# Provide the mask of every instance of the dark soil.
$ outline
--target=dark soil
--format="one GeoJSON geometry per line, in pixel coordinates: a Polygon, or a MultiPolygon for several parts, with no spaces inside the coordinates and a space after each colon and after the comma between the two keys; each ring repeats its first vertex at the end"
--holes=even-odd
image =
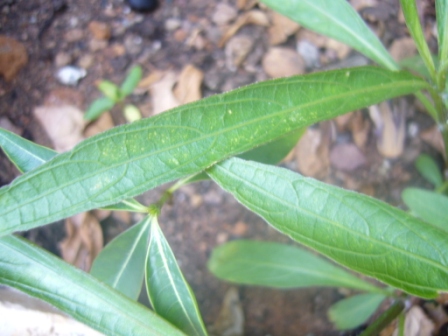
{"type": "MultiPolygon", "coordinates": [[[[11,82],[0,79],[0,118],[7,118],[23,137],[44,145],[51,146],[51,142],[33,115],[33,109],[42,104],[50,91],[63,86],[55,78],[57,56],[62,53],[70,54],[72,64],[77,64],[83,55],[92,54],[95,59],[86,76],[75,89],[82,98],[76,105],[85,110],[89,103],[99,95],[94,83],[99,79],[105,78],[120,83],[131,64],[141,63],[146,73],[155,69],[180,69],[187,64],[193,64],[204,72],[206,80],[203,89],[205,96],[256,81],[260,76],[242,69],[230,73],[223,65],[225,61],[224,52],[213,39],[213,26],[207,33],[206,29],[218,0],[164,0],[155,12],[144,14],[133,14],[122,0],[0,0],[0,32],[25,44],[29,59],[27,64],[11,82]],[[87,25],[94,20],[108,23],[112,27],[112,37],[108,44],[125,45],[126,39],[136,37],[140,39],[139,51],[128,50],[121,56],[113,55],[108,47],[92,52],[87,25]],[[165,25],[167,19],[175,17],[187,25],[200,27],[208,42],[204,48],[196,49],[176,40],[165,25]],[[69,36],[73,30],[78,30],[83,37],[74,41],[69,36]]],[[[222,243],[233,239],[246,238],[291,243],[289,239],[279,234],[255,215],[245,209],[211,182],[205,181],[181,189],[175,194],[172,204],[165,208],[159,221],[196,296],[206,324],[212,324],[218,315],[224,294],[230,285],[214,278],[206,268],[206,262],[213,248],[222,243]]],[[[341,335],[328,320],[326,313],[329,306],[345,296],[336,289],[322,289],[318,288],[284,291],[240,286],[239,291],[245,316],[245,335],[341,335]]],[[[425,185],[413,166],[413,161],[420,152],[433,150],[417,139],[407,139],[408,148],[401,159],[387,160],[388,168],[384,170],[384,161],[377,152],[373,131],[367,147],[368,165],[349,173],[331,169],[324,181],[348,187],[352,185],[392,204],[402,206],[400,192],[407,185],[425,185]]],[[[58,223],[30,231],[24,235],[58,255],[58,244],[65,234],[63,223],[58,223]]],[[[0,151],[0,186],[8,184],[19,173],[0,151]]],[[[409,116],[408,122],[426,126],[430,124],[425,116],[417,112],[409,116]]],[[[109,228],[103,224],[106,239],[124,229],[123,225],[112,224],[109,228]]],[[[405,31],[402,24],[387,34],[388,43],[405,31]]],[[[145,202],[156,200],[163,187],[142,196],[145,202]]],[[[246,27],[263,40],[267,32],[259,27],[246,27]]],[[[136,104],[149,97],[131,97],[136,104]]],[[[286,162],[286,166],[295,170],[295,162],[286,162]]],[[[395,22],[396,17],[386,19],[395,22]]]]}

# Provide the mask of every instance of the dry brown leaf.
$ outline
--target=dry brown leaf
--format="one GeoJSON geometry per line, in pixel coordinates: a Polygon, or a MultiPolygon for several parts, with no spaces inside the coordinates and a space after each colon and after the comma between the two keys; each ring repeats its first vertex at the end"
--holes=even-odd
{"type": "Polygon", "coordinates": [[[173,89],[175,84],[177,80],[177,74],[172,71],[168,71],[162,76],[160,80],[156,82],[151,85],[149,90],[151,94],[151,97],[153,109],[153,115],[159,114],[169,109],[176,107],[180,105],[173,93],[173,89]]]}
{"type": "Polygon", "coordinates": [[[227,68],[231,71],[236,71],[239,66],[243,63],[253,48],[254,44],[254,40],[250,36],[244,35],[238,35],[232,37],[225,46],[226,64],[227,68]]]}
{"type": "Polygon", "coordinates": [[[177,100],[180,104],[184,104],[196,101],[202,98],[201,89],[202,81],[204,76],[202,71],[190,64],[184,67],[180,75],[176,86],[174,90],[174,95],[177,100]]]}
{"type": "Polygon", "coordinates": [[[36,117],[42,125],[52,142],[56,151],[61,152],[70,150],[78,143],[84,139],[82,132],[84,128],[85,122],[83,119],[83,112],[74,106],[66,105],[61,106],[39,106],[34,109],[34,113],[36,117]]]}
{"type": "Polygon", "coordinates": [[[225,33],[217,45],[221,48],[225,45],[228,40],[237,33],[239,29],[248,24],[253,24],[263,26],[269,26],[269,20],[266,13],[259,10],[252,10],[245,13],[240,17],[236,21],[225,33]]]}
{"type": "MultiPolygon", "coordinates": [[[[426,336],[433,335],[434,329],[434,325],[432,321],[426,316],[422,309],[418,306],[414,306],[406,313],[405,322],[405,326],[404,335],[409,336],[426,336]]],[[[396,336],[398,335],[398,330],[395,330],[393,335],[396,336]]]]}
{"type": "Polygon", "coordinates": [[[392,45],[390,46],[389,51],[394,60],[398,62],[404,59],[415,55],[417,51],[416,46],[414,40],[410,37],[406,37],[398,39],[397,39],[393,41],[392,45]]]}
{"type": "Polygon", "coordinates": [[[259,0],[237,0],[237,8],[241,10],[248,10],[256,6],[258,1],[259,0]]]}
{"type": "Polygon", "coordinates": [[[103,247],[103,236],[101,227],[97,219],[92,215],[90,213],[84,212],[68,218],[65,223],[67,236],[59,245],[61,252],[62,258],[69,263],[87,272],[90,270],[93,261],[103,247]]]}
{"type": "Polygon", "coordinates": [[[6,36],[0,34],[0,75],[2,75],[6,81],[11,81],[15,77],[22,67],[26,65],[28,61],[28,57],[26,49],[24,45],[20,42],[16,40],[6,36]]]}
{"type": "Polygon", "coordinates": [[[304,175],[318,178],[326,175],[328,171],[330,162],[329,157],[329,152],[330,138],[328,135],[329,132],[324,132],[320,129],[308,128],[304,135],[301,138],[295,149],[296,159],[298,170],[304,175]]]}
{"type": "Polygon", "coordinates": [[[420,133],[420,138],[434,148],[445,157],[445,149],[443,139],[441,134],[437,126],[434,126],[420,133]]]}
{"type": "Polygon", "coordinates": [[[370,128],[370,124],[368,120],[364,118],[361,112],[358,111],[353,113],[348,125],[349,130],[351,131],[354,143],[359,147],[357,148],[363,149],[367,142],[369,136],[370,128]]]}
{"type": "Polygon", "coordinates": [[[347,45],[334,39],[328,38],[327,39],[325,47],[328,49],[334,50],[339,60],[343,60],[347,57],[351,50],[351,48],[347,45]]]}
{"type": "Polygon", "coordinates": [[[293,50],[288,48],[278,47],[271,47],[268,51],[264,57],[263,56],[262,64],[264,71],[270,76],[274,78],[290,76],[299,74],[303,74],[305,71],[305,66],[304,62],[302,58],[298,53],[293,50]]]}
{"type": "Polygon", "coordinates": [[[111,116],[109,112],[105,112],[107,113],[102,113],[99,118],[87,126],[84,131],[84,136],[86,137],[90,137],[114,127],[114,124],[111,116]]]}
{"type": "Polygon", "coordinates": [[[225,294],[220,312],[216,320],[213,325],[209,328],[211,336],[242,336],[244,333],[244,315],[237,288],[233,287],[230,287],[225,294]]]}
{"type": "Polygon", "coordinates": [[[280,14],[276,12],[272,11],[272,26],[268,28],[269,40],[269,44],[274,45],[280,44],[286,41],[288,37],[294,34],[300,29],[300,25],[295,22],[287,17],[280,14]]]}
{"type": "Polygon", "coordinates": [[[219,25],[223,25],[228,24],[228,23],[236,18],[238,14],[238,11],[232,6],[228,4],[219,2],[221,3],[218,3],[212,16],[212,20],[215,24],[219,25]]]}
{"type": "Polygon", "coordinates": [[[379,152],[383,157],[390,158],[395,158],[399,156],[403,153],[405,137],[405,101],[400,99],[400,105],[395,108],[390,107],[389,102],[383,102],[378,105],[369,106],[369,114],[375,125],[377,137],[377,147],[379,152]]]}
{"type": "Polygon", "coordinates": [[[151,86],[152,85],[157,82],[161,80],[165,73],[161,71],[156,71],[152,72],[147,76],[141,80],[134,91],[134,94],[142,94],[148,92],[151,86]]]}

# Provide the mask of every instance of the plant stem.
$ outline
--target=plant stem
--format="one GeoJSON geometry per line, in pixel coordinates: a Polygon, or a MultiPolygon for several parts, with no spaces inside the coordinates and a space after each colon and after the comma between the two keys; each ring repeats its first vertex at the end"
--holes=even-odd
{"type": "Polygon", "coordinates": [[[155,203],[151,205],[152,211],[156,213],[157,215],[160,214],[162,208],[165,203],[171,199],[175,191],[181,187],[182,186],[188,183],[193,177],[197,175],[198,174],[195,174],[179,180],[169,188],[165,190],[159,200],[155,203]]]}
{"type": "Polygon", "coordinates": [[[375,336],[379,334],[381,330],[382,330],[401,314],[405,307],[403,300],[399,300],[395,302],[370,325],[365,331],[360,334],[360,336],[375,336]]]}

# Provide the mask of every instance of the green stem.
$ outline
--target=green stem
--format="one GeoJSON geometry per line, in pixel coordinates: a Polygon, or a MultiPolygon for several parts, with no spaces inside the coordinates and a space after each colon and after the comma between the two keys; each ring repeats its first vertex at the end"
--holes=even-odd
{"type": "Polygon", "coordinates": [[[380,332],[396,318],[401,314],[405,307],[403,300],[399,300],[395,302],[370,325],[365,331],[360,334],[360,336],[374,336],[379,335],[380,332]]]}
{"type": "Polygon", "coordinates": [[[426,109],[431,116],[435,121],[437,123],[439,122],[438,117],[438,113],[432,102],[428,98],[423,92],[419,91],[420,92],[416,92],[415,95],[420,101],[426,109]]]}
{"type": "Polygon", "coordinates": [[[405,336],[404,331],[405,333],[405,314],[401,313],[398,318],[398,336],[405,336]]]}

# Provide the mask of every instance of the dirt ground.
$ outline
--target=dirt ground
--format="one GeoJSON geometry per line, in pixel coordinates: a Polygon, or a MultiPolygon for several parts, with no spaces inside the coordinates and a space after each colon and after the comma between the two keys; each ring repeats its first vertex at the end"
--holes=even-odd
{"type": "MultiPolygon", "coordinates": [[[[49,97],[56,97],[83,111],[99,94],[95,84],[102,78],[119,84],[132,64],[141,64],[145,77],[153,73],[165,74],[170,71],[178,73],[188,65],[193,65],[203,73],[203,79],[200,85],[202,96],[218,93],[271,77],[271,71],[264,59],[273,46],[269,33],[270,22],[267,26],[259,22],[246,25],[225,43],[219,44],[222,37],[232,24],[254,8],[273,15],[262,7],[238,9],[236,0],[164,0],[153,13],[142,14],[131,11],[123,0],[0,0],[0,33],[24,44],[28,58],[25,65],[8,82],[0,76],[0,125],[40,144],[54,147],[53,141],[34,112],[37,107],[48,105],[49,97]],[[74,65],[86,70],[86,76],[73,86],[64,85],[54,75],[65,65],[74,65]],[[227,8],[220,8],[221,14],[232,7],[236,13],[223,18],[217,14],[218,4],[226,4],[227,8]],[[106,30],[91,28],[92,21],[104,24],[106,30]],[[248,49],[242,42],[252,40],[248,49]]],[[[432,128],[432,123],[411,98],[407,98],[405,111],[401,115],[401,143],[390,144],[381,152],[377,145],[379,135],[366,110],[356,112],[350,119],[324,123],[311,129],[303,146],[295,149],[281,165],[328,182],[369,194],[397,206],[402,206],[400,195],[403,188],[410,185],[426,186],[412,164],[422,151],[440,159],[440,155],[421,135],[432,128]],[[384,155],[388,150],[398,152],[394,157],[384,155]],[[302,148],[314,148],[310,153],[302,148]]],[[[289,239],[277,233],[259,218],[245,209],[210,181],[205,181],[179,189],[174,196],[172,203],[164,208],[159,222],[171,245],[182,269],[196,296],[206,324],[211,325],[218,316],[225,293],[231,285],[218,280],[207,271],[206,262],[213,248],[232,239],[246,238],[291,243],[289,239]]],[[[329,306],[348,294],[337,289],[308,289],[283,291],[241,286],[238,288],[245,318],[245,335],[350,335],[335,330],[325,314],[329,306]]],[[[366,1],[371,5],[360,8],[361,15],[366,18],[388,47],[408,36],[399,14],[397,0],[366,1]]],[[[317,49],[319,53],[319,66],[304,65],[304,59],[290,66],[292,72],[308,72],[336,66],[366,64],[366,60],[354,51],[331,47],[324,42],[317,49]]],[[[67,234],[63,222],[29,231],[23,235],[60,256],[60,243],[67,234]]],[[[105,243],[137,219],[136,215],[128,218],[116,213],[101,223],[105,243]]],[[[158,97],[150,90],[142,90],[137,94],[131,95],[128,100],[138,106],[145,117],[153,114],[158,97]]],[[[434,20],[434,5],[432,1],[420,1],[423,21],[427,30],[429,43],[433,48],[435,39],[430,35],[434,20]]],[[[0,186],[8,184],[18,173],[0,152],[0,186]]],[[[278,45],[295,52],[298,41],[307,36],[302,29],[289,35],[278,45]]],[[[156,200],[163,188],[144,194],[140,199],[147,204],[156,200]]],[[[115,124],[126,122],[119,108],[110,113],[115,124]]]]}

